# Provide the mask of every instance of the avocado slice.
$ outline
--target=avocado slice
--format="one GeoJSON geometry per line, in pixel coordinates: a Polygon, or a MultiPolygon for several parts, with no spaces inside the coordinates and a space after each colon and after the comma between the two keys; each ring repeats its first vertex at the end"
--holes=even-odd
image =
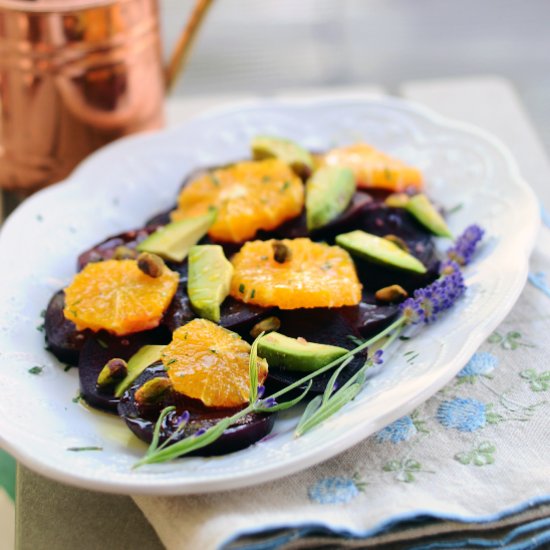
{"type": "Polygon", "coordinates": [[[257,136],[252,139],[251,146],[253,157],[257,160],[274,157],[288,164],[299,176],[306,177],[314,170],[314,161],[312,156],[306,149],[294,142],[288,139],[271,136],[257,136]]]}
{"type": "Polygon", "coordinates": [[[349,168],[335,167],[324,167],[316,171],[306,184],[306,216],[308,231],[323,227],[336,218],[348,207],[356,188],[354,176],[349,168]]]}
{"type": "Polygon", "coordinates": [[[309,342],[303,339],[297,339],[289,337],[277,332],[271,332],[260,339],[258,343],[258,355],[267,360],[269,366],[278,367],[287,370],[305,372],[312,372],[330,363],[348,352],[345,348],[324,344],[309,342]]]}
{"type": "Polygon", "coordinates": [[[199,241],[203,237],[214,222],[216,217],[216,211],[212,210],[203,215],[188,218],[167,224],[157,230],[144,240],[137,245],[136,249],[141,252],[148,252],[156,254],[167,260],[181,262],[187,256],[189,249],[199,241]]]}
{"type": "Polygon", "coordinates": [[[115,389],[115,397],[121,397],[124,392],[141,373],[150,365],[160,360],[161,358],[161,353],[165,346],[161,345],[147,345],[140,348],[129,360],[127,364],[128,372],[124,379],[119,382],[115,389]]]}
{"type": "Polygon", "coordinates": [[[413,215],[419,222],[436,235],[441,237],[454,238],[444,219],[437,210],[425,194],[418,194],[411,197],[405,205],[405,209],[413,215]]]}
{"type": "Polygon", "coordinates": [[[384,264],[393,267],[424,274],[427,270],[423,264],[417,259],[403,250],[391,241],[365,232],[360,230],[356,230],[349,233],[338,235],[335,240],[338,245],[347,250],[352,254],[374,262],[384,264]]]}
{"type": "Polygon", "coordinates": [[[220,323],[220,306],[228,295],[234,266],[226,259],[221,245],[195,245],[189,250],[188,265],[188,285],[187,290],[191,304],[196,313],[201,317],[217,323],[220,323]]]}

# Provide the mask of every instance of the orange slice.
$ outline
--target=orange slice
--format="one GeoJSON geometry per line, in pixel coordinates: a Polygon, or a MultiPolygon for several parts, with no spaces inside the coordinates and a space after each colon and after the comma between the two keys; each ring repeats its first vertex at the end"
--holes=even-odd
{"type": "MultiPolygon", "coordinates": [[[[249,360],[251,346],[237,334],[204,319],[195,319],[174,331],[172,341],[165,349],[162,356],[162,361],[165,366],[175,391],[192,398],[201,400],[207,407],[226,408],[236,408],[249,402],[249,360]]],[[[265,359],[258,358],[258,383],[262,384],[267,376],[268,366],[265,359]]]]}
{"type": "Polygon", "coordinates": [[[358,187],[367,188],[375,187],[388,189],[394,191],[402,191],[409,187],[423,188],[422,174],[419,170],[364,143],[358,143],[353,145],[333,149],[325,155],[323,161],[323,165],[347,167],[352,170],[355,176],[358,187]]]}
{"type": "Polygon", "coordinates": [[[172,219],[177,220],[206,213],[212,207],[217,208],[217,217],[209,232],[210,237],[216,241],[233,242],[241,242],[253,238],[260,229],[271,230],[301,213],[304,202],[304,190],[302,182],[294,173],[288,165],[275,158],[261,161],[242,162],[204,174],[186,185],[179,195],[178,207],[172,214],[172,219]]]}
{"type": "Polygon", "coordinates": [[[78,330],[89,329],[93,331],[106,330],[119,336],[151,329],[157,326],[174,295],[178,285],[179,275],[165,267],[161,276],[154,278],[145,274],[139,269],[135,260],[109,260],[87,264],[83,270],[75,276],[72,282],[65,290],[65,301],[64,316],[74,322],[78,330]]]}
{"type": "Polygon", "coordinates": [[[267,307],[276,306],[282,309],[289,309],[323,307],[338,307],[358,304],[361,299],[361,285],[357,276],[354,264],[348,253],[339,247],[313,242],[305,237],[297,239],[277,241],[273,240],[247,242],[232,259],[234,270],[230,292],[233,297],[241,301],[267,307]],[[274,252],[282,247],[286,247],[288,252],[286,261],[279,262],[284,258],[274,252]]]}

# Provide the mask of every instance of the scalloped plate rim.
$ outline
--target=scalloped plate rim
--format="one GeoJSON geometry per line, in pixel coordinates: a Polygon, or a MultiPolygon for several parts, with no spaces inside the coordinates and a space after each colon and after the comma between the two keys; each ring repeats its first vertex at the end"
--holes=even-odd
{"type": "Polygon", "coordinates": [[[4,419],[0,417],[0,440],[5,448],[24,464],[37,472],[62,482],[85,488],[125,494],[171,495],[210,492],[253,485],[289,475],[325,460],[347,449],[382,427],[402,416],[424,401],[453,378],[483,341],[498,325],[514,305],[522,290],[527,277],[529,256],[534,244],[539,222],[539,213],[533,191],[521,176],[515,159],[504,145],[491,134],[471,124],[449,120],[425,107],[408,101],[385,97],[369,97],[361,100],[335,97],[315,99],[248,101],[212,109],[182,125],[155,132],[151,132],[121,139],[95,152],[82,162],[68,178],[57,185],[38,192],[18,208],[6,221],[0,233],[0,250],[11,227],[47,195],[61,193],[66,188],[82,184],[84,176],[112,155],[147,142],[160,136],[176,133],[181,126],[196,125],[236,111],[248,111],[286,107],[332,106],[368,103],[386,105],[415,113],[438,127],[458,131],[490,144],[504,158],[511,180],[524,191],[525,207],[530,209],[530,224],[521,228],[524,256],[521,263],[514,271],[513,290],[503,301],[498,313],[482,320],[483,330],[475,334],[471,332],[453,363],[452,368],[447,367],[431,385],[422,388],[410,398],[379,417],[364,430],[359,427],[344,433],[313,453],[302,455],[294,460],[287,460],[278,470],[271,467],[257,469],[252,476],[245,473],[220,480],[214,477],[208,482],[175,481],[173,471],[156,478],[144,476],[135,482],[113,479],[103,481],[59,469],[41,461],[38,457],[20,450],[17,443],[4,435],[12,431],[4,419]]]}

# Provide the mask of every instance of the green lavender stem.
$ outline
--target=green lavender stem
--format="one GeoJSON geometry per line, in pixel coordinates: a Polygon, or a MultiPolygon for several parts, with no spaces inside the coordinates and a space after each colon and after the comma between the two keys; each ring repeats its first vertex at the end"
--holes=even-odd
{"type": "MultiPolygon", "coordinates": [[[[237,413],[222,420],[199,436],[190,436],[166,448],[159,449],[152,445],[144,457],[135,464],[134,468],[147,464],[165,462],[179,457],[204,447],[216,441],[231,424],[252,412],[264,412],[260,403],[253,402],[237,413]]],[[[406,321],[402,316],[393,323],[379,333],[350,351],[321,368],[307,375],[270,396],[271,399],[276,399],[308,382],[317,376],[350,359],[382,338],[405,325],[406,321]]],[[[345,404],[344,399],[340,405],[340,397],[329,410],[323,414],[323,421],[345,404]]],[[[346,386],[346,394],[348,400],[358,392],[361,386],[349,390],[350,386],[346,386]]],[[[303,398],[307,392],[305,392],[299,397],[303,398]]],[[[158,444],[158,435],[155,442],[158,444]]]]}

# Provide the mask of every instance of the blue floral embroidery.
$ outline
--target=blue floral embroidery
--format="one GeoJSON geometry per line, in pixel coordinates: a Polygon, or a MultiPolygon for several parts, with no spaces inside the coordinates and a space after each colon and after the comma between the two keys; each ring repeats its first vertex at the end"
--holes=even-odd
{"type": "Polygon", "coordinates": [[[462,370],[458,373],[457,377],[470,377],[474,376],[487,375],[497,367],[498,363],[498,358],[494,355],[487,352],[479,352],[474,355],[462,370]]]}
{"type": "Polygon", "coordinates": [[[378,443],[390,442],[395,444],[409,439],[417,433],[417,429],[411,417],[410,416],[406,416],[397,420],[383,429],[376,433],[375,438],[378,443]]]}
{"type": "Polygon", "coordinates": [[[486,405],[478,400],[467,398],[456,398],[449,401],[445,401],[439,406],[436,416],[437,420],[444,426],[448,428],[453,428],[463,432],[473,432],[485,426],[487,420],[486,415],[486,405]]]}
{"type": "Polygon", "coordinates": [[[335,477],[330,477],[321,479],[309,488],[308,495],[311,500],[320,504],[345,504],[356,498],[363,489],[365,484],[357,479],[357,477],[352,478],[340,476],[335,477]]]}
{"type": "Polygon", "coordinates": [[[546,273],[542,272],[530,273],[528,275],[528,280],[537,288],[550,297],[550,285],[547,281],[546,273]]]}

